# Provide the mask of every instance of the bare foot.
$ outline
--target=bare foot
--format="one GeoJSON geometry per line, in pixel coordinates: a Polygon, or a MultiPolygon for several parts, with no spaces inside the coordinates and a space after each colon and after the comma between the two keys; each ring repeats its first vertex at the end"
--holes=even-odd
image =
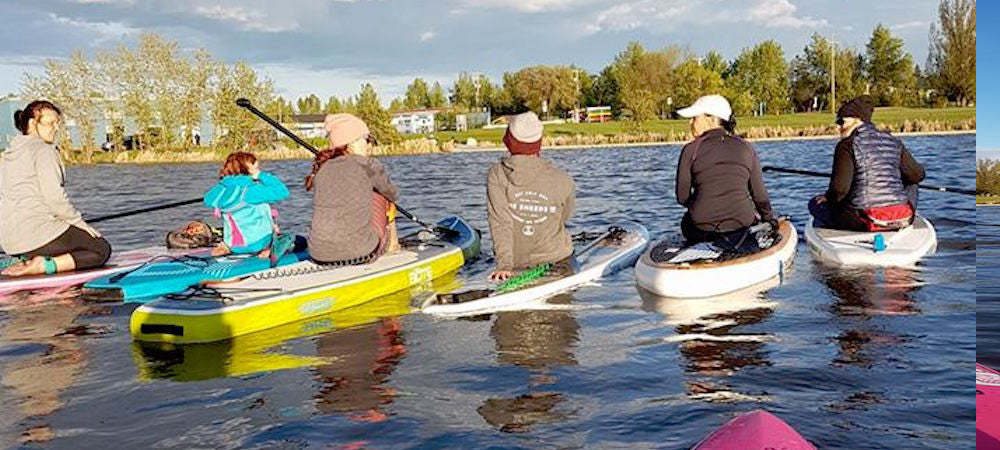
{"type": "Polygon", "coordinates": [[[216,247],[214,247],[211,252],[211,256],[215,257],[222,256],[229,254],[230,252],[229,248],[224,244],[219,243],[216,247]]]}
{"type": "Polygon", "coordinates": [[[44,257],[37,256],[29,260],[11,266],[1,272],[5,276],[15,277],[40,274],[45,273],[44,257]]]}
{"type": "Polygon", "coordinates": [[[393,241],[389,243],[387,248],[387,252],[391,253],[393,252],[397,252],[401,250],[401,248],[400,244],[396,241],[393,241]]]}
{"type": "Polygon", "coordinates": [[[271,253],[271,249],[270,248],[266,248],[256,255],[260,258],[265,259],[269,258],[271,253]]]}

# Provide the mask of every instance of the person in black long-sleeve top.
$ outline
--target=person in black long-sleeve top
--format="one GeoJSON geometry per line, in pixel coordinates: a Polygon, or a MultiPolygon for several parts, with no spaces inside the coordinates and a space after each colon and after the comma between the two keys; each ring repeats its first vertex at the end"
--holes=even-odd
{"type": "Polygon", "coordinates": [[[683,147],[678,164],[676,182],[676,196],[679,203],[688,209],[682,220],[681,226],[684,237],[690,243],[715,240],[718,236],[746,228],[760,221],[772,221],[773,217],[767,190],[764,184],[759,157],[750,143],[735,135],[730,104],[721,95],[708,95],[700,98],[690,107],[679,110],[677,114],[691,119],[691,129],[695,139],[683,147]]]}
{"type": "Polygon", "coordinates": [[[869,96],[862,96],[845,103],[838,111],[837,122],[842,139],[838,143],[835,150],[832,176],[827,192],[810,200],[809,207],[815,226],[856,231],[874,231],[899,229],[912,223],[918,201],[917,186],[925,177],[925,170],[899,140],[888,133],[877,129],[871,122],[873,110],[872,101],[869,96]]]}

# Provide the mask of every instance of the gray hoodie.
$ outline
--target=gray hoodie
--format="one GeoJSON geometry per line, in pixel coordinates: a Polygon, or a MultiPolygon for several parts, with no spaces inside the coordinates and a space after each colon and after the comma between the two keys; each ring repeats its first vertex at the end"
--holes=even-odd
{"type": "Polygon", "coordinates": [[[570,176],[550,162],[538,156],[524,155],[512,155],[506,157],[490,168],[487,182],[488,216],[496,261],[496,270],[505,271],[519,270],[545,263],[552,263],[570,256],[573,251],[572,241],[564,226],[572,215],[575,199],[575,184],[570,176]]]}
{"type": "Polygon", "coordinates": [[[71,203],[64,189],[64,167],[59,153],[54,145],[46,143],[37,136],[19,135],[12,139],[9,148],[0,154],[0,246],[6,253],[14,255],[26,253],[44,246],[62,234],[72,225],[86,227],[81,215],[71,203]]]}

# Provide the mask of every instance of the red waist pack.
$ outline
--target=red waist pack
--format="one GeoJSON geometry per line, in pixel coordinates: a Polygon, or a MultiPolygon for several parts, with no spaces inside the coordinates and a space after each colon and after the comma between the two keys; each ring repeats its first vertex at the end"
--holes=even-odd
{"type": "Polygon", "coordinates": [[[904,203],[893,205],[866,209],[860,211],[859,217],[867,226],[869,231],[889,231],[901,229],[912,224],[915,212],[910,203],[904,203]]]}

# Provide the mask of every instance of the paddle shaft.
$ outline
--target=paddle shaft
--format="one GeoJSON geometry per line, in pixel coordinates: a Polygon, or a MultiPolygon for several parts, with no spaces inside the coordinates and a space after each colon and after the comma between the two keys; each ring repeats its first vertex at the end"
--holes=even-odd
{"type": "MultiPolygon", "coordinates": [[[[793,169],[769,166],[762,167],[762,171],[770,171],[784,173],[831,178],[832,175],[828,173],[797,169],[793,169]]],[[[921,188],[939,191],[969,195],[976,195],[974,190],[966,189],[934,186],[932,185],[922,184],[918,186],[921,188]]]]}
{"type": "MultiPolygon", "coordinates": [[[[237,105],[246,109],[266,122],[276,129],[284,134],[301,146],[314,154],[320,153],[314,146],[305,141],[269,116],[253,106],[249,100],[244,98],[240,98],[235,101],[237,105]]],[[[434,226],[420,220],[415,216],[397,204],[396,209],[400,214],[412,221],[428,229],[434,229],[434,226]]]]}

